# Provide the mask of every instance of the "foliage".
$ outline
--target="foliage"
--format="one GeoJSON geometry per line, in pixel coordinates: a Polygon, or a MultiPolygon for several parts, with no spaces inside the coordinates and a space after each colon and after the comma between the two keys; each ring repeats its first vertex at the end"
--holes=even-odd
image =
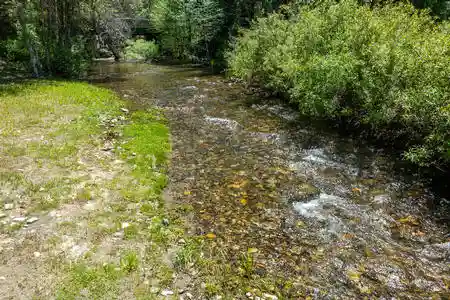
{"type": "Polygon", "coordinates": [[[9,0],[0,5],[0,12],[2,32],[0,34],[0,57],[13,62],[22,62],[27,65],[34,76],[50,75],[65,76],[77,76],[83,73],[88,66],[90,59],[97,56],[100,50],[111,53],[118,60],[126,40],[130,38],[137,19],[141,11],[145,11],[147,0],[57,0],[32,0],[28,1],[16,0],[9,0]]]}
{"type": "Polygon", "coordinates": [[[146,41],[142,39],[138,39],[133,41],[128,41],[124,53],[126,59],[133,60],[145,60],[149,61],[159,56],[159,46],[153,41],[146,41]]]}
{"type": "Polygon", "coordinates": [[[157,0],[153,2],[150,15],[153,26],[161,33],[161,41],[163,49],[168,52],[176,58],[194,58],[200,56],[209,56],[210,43],[220,29],[223,19],[223,11],[216,0],[207,0],[203,1],[191,0],[157,0]]]}
{"type": "Polygon", "coordinates": [[[133,272],[137,270],[139,266],[139,258],[136,252],[132,251],[128,251],[123,254],[123,255],[120,261],[121,265],[121,268],[124,272],[129,273],[133,272]]]}
{"type": "Polygon", "coordinates": [[[405,157],[419,164],[441,163],[449,160],[448,154],[450,137],[449,100],[450,88],[448,84],[450,43],[447,23],[437,24],[426,12],[417,10],[407,4],[389,4],[373,8],[362,6],[351,0],[331,2],[318,5],[292,6],[268,17],[258,19],[250,30],[245,30],[228,56],[231,74],[249,81],[259,81],[268,88],[288,96],[292,102],[296,103],[301,113],[311,116],[351,122],[355,126],[367,128],[384,138],[408,138],[410,142],[405,157]],[[384,129],[396,129],[388,134],[384,129]]]}

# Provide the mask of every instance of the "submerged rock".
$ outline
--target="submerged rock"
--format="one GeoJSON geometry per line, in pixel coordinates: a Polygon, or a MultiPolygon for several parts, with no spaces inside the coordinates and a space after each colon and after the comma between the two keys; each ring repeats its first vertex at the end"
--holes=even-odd
{"type": "Polygon", "coordinates": [[[205,118],[207,122],[225,127],[231,130],[234,130],[243,128],[243,126],[241,125],[236,121],[229,119],[224,118],[208,117],[208,116],[205,118]]]}
{"type": "Polygon", "coordinates": [[[308,183],[303,183],[295,187],[290,191],[289,192],[287,196],[288,202],[301,202],[308,201],[317,197],[319,197],[320,193],[319,189],[313,185],[308,183]]]}

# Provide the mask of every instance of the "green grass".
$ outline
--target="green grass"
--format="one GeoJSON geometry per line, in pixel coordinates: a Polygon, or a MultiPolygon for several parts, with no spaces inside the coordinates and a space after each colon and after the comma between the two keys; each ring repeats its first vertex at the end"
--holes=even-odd
{"type": "Polygon", "coordinates": [[[102,266],[88,266],[84,264],[75,264],[67,270],[68,277],[57,293],[56,298],[61,300],[72,299],[79,299],[82,294],[87,299],[118,299],[118,281],[123,275],[122,269],[112,264],[106,264],[102,266]]]}
{"type": "Polygon", "coordinates": [[[128,251],[122,256],[121,261],[121,268],[124,272],[129,273],[130,273],[137,270],[139,266],[139,258],[136,252],[132,251],[128,251]]]}
{"type": "MultiPolygon", "coordinates": [[[[52,266],[61,281],[54,283],[55,296],[59,299],[117,299],[123,291],[134,293],[134,288],[148,295],[147,288],[142,288],[142,269],[155,270],[153,275],[163,287],[170,285],[174,270],[161,259],[167,249],[185,232],[178,225],[162,222],[167,215],[161,197],[162,189],[167,185],[166,162],[170,149],[169,132],[161,112],[155,109],[125,114],[119,109],[126,104],[113,92],[84,83],[55,81],[29,81],[0,86],[0,106],[3,116],[0,120],[0,157],[5,158],[0,170],[0,193],[13,191],[13,203],[19,203],[19,199],[26,199],[25,208],[27,213],[52,210],[60,207],[64,204],[77,204],[85,214],[59,223],[55,227],[54,237],[60,240],[63,235],[76,236],[81,233],[89,244],[89,251],[75,261],[65,258],[65,262],[52,266]],[[112,234],[123,232],[123,241],[112,245],[113,249],[102,263],[95,259],[103,242],[112,239],[112,234]],[[108,153],[101,150],[105,142],[113,143],[113,151],[108,153]],[[136,249],[145,249],[146,256],[139,255],[136,249]],[[86,204],[95,205],[89,210],[82,210],[86,204]],[[131,225],[122,229],[123,222],[127,222],[131,225]],[[126,163],[113,164],[120,159],[126,163]]],[[[21,229],[21,225],[4,226],[1,231],[7,234],[15,234],[21,229]]],[[[58,242],[51,247],[57,247],[62,243],[58,242]]]]}

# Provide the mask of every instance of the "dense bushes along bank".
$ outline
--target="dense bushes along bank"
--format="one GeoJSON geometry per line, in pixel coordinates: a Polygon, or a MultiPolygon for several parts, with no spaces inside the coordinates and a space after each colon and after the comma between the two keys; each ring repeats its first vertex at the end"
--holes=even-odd
{"type": "Polygon", "coordinates": [[[257,20],[250,29],[243,31],[234,48],[227,56],[231,75],[253,82],[259,83],[265,87],[285,95],[296,105],[302,114],[315,117],[348,122],[353,126],[368,129],[374,134],[390,140],[399,139],[406,140],[404,156],[409,160],[420,165],[442,165],[450,162],[450,86],[449,82],[450,68],[450,39],[448,22],[436,24],[426,11],[420,11],[407,4],[393,4],[372,8],[359,5],[356,1],[346,0],[337,3],[329,3],[313,6],[291,6],[275,14],[257,20]]]}

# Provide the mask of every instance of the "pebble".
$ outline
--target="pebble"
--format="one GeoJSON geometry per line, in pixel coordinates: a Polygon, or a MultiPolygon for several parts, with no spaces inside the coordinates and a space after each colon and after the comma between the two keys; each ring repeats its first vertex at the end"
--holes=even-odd
{"type": "Polygon", "coordinates": [[[252,299],[253,297],[252,298],[252,293],[248,292],[245,294],[248,298],[252,299]]]}
{"type": "MultiPolygon", "coordinates": [[[[120,108],[121,111],[128,114],[129,112],[129,110],[125,108],[120,108]]],[[[129,95],[124,95],[124,97],[128,96],[129,95]]]]}
{"type": "Polygon", "coordinates": [[[36,222],[40,219],[36,217],[33,217],[29,218],[26,222],[28,223],[26,224],[31,224],[36,222]]]}
{"type": "Polygon", "coordinates": [[[4,281],[5,279],[6,281],[6,277],[2,276],[0,276],[0,280],[4,281]]]}
{"type": "Polygon", "coordinates": [[[119,232],[115,232],[113,235],[114,237],[119,238],[123,237],[124,233],[121,231],[117,231],[119,232]]]}
{"type": "Polygon", "coordinates": [[[174,294],[174,292],[170,290],[163,290],[161,293],[162,296],[169,296],[174,294]]]}
{"type": "Polygon", "coordinates": [[[150,293],[155,294],[157,294],[159,290],[159,288],[157,287],[152,286],[150,289],[150,293]]]}
{"type": "Polygon", "coordinates": [[[191,293],[187,292],[187,294],[186,292],[184,296],[189,299],[193,299],[193,295],[191,293]]]}
{"type": "Polygon", "coordinates": [[[380,204],[388,202],[390,199],[389,195],[376,195],[375,197],[374,195],[373,201],[376,203],[380,204]]]}
{"type": "Polygon", "coordinates": [[[25,217],[15,217],[17,218],[13,218],[13,222],[25,222],[27,218],[25,217]]]}
{"type": "Polygon", "coordinates": [[[14,208],[14,204],[12,203],[7,203],[4,205],[4,209],[7,210],[12,210],[14,208]]]}
{"type": "Polygon", "coordinates": [[[123,222],[121,225],[121,228],[124,229],[130,226],[131,225],[127,222],[123,222]]]}
{"type": "Polygon", "coordinates": [[[169,224],[169,220],[165,218],[162,220],[162,224],[165,226],[168,226],[169,224]]]}
{"type": "Polygon", "coordinates": [[[35,258],[39,258],[41,255],[41,253],[39,252],[35,252],[33,253],[35,258]]]}
{"type": "Polygon", "coordinates": [[[262,297],[267,300],[278,300],[278,297],[277,296],[265,293],[263,293],[262,297]]]}
{"type": "Polygon", "coordinates": [[[105,145],[107,146],[104,146],[101,150],[106,152],[109,151],[113,150],[113,147],[109,145],[105,145]]]}

